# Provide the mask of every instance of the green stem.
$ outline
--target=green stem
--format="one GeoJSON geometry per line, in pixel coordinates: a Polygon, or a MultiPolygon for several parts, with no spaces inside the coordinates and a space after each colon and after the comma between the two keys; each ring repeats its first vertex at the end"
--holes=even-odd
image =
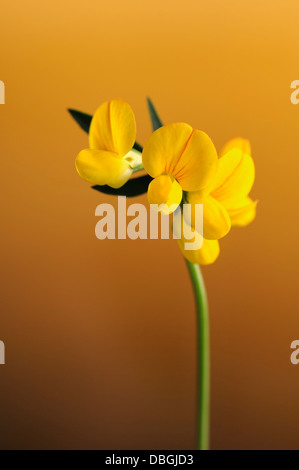
{"type": "Polygon", "coordinates": [[[198,395],[197,416],[197,450],[209,450],[209,424],[210,402],[210,361],[209,338],[209,320],[207,296],[203,277],[199,266],[186,261],[192,282],[196,302],[197,320],[197,391],[198,395]]]}

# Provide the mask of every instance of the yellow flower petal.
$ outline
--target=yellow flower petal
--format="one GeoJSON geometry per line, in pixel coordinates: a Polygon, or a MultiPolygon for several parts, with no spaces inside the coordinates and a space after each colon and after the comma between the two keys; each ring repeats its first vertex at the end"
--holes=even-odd
{"type": "Polygon", "coordinates": [[[254,201],[250,198],[248,197],[243,200],[242,205],[240,205],[240,207],[234,209],[228,210],[229,215],[231,219],[231,222],[232,226],[245,226],[252,222],[254,219],[256,215],[256,209],[257,201],[254,201]]]}
{"type": "Polygon", "coordinates": [[[222,149],[220,153],[220,158],[231,150],[235,148],[239,149],[244,153],[251,155],[251,148],[250,143],[247,139],[241,138],[234,138],[227,142],[225,146],[222,149]]]}
{"type": "Polygon", "coordinates": [[[145,144],[142,155],[143,165],[148,174],[154,178],[155,178],[164,173],[169,173],[171,163],[178,160],[183,151],[192,132],[192,127],[187,124],[181,123],[177,123],[164,126],[154,132],[145,144]]]}
{"type": "MultiPolygon", "coordinates": [[[[196,264],[205,265],[211,264],[215,262],[218,257],[220,252],[220,248],[218,240],[208,240],[202,237],[197,233],[197,237],[201,237],[202,245],[200,249],[194,250],[189,250],[185,249],[185,246],[193,242],[195,238],[189,240],[184,237],[183,222],[183,215],[180,217],[174,217],[174,223],[173,230],[174,234],[179,238],[177,239],[179,247],[184,257],[189,261],[196,264]]],[[[184,222],[187,223],[187,221],[184,222]]]]}
{"type": "Polygon", "coordinates": [[[78,155],[76,161],[76,168],[80,176],[87,181],[94,184],[103,185],[108,185],[114,188],[118,188],[127,182],[132,174],[132,170],[129,165],[130,164],[113,153],[105,151],[92,149],[87,149],[81,151],[78,155]]]}
{"type": "Polygon", "coordinates": [[[181,251],[184,257],[189,261],[195,264],[204,265],[208,265],[214,263],[217,259],[220,253],[220,248],[218,240],[211,240],[203,239],[203,243],[202,247],[198,250],[185,250],[183,245],[182,240],[178,240],[178,244],[181,251]]]}
{"type": "Polygon", "coordinates": [[[121,157],[125,156],[133,147],[136,137],[136,125],[134,113],[129,105],[121,99],[116,99],[112,101],[103,103],[96,111],[91,122],[89,133],[89,140],[90,148],[93,149],[103,150],[117,154],[121,157]]]}
{"type": "Polygon", "coordinates": [[[214,145],[208,136],[202,131],[193,130],[192,127],[184,123],[175,123],[163,127],[154,132],[149,139],[146,144],[143,151],[143,164],[146,171],[154,178],[162,174],[167,173],[173,175],[180,184],[183,190],[188,191],[194,191],[202,188],[206,186],[212,174],[215,172],[217,164],[217,154],[214,145]]]}
{"type": "MultiPolygon", "coordinates": [[[[198,204],[203,204],[203,237],[209,240],[217,240],[223,237],[230,231],[231,225],[231,220],[229,215],[227,211],[222,204],[211,196],[208,196],[202,199],[201,200],[200,193],[195,192],[189,193],[187,197],[188,201],[191,205],[198,204]]],[[[193,227],[195,227],[193,217],[195,212],[191,210],[191,220],[186,221],[193,227]]]]}
{"type": "Polygon", "coordinates": [[[238,149],[235,147],[218,160],[218,168],[217,179],[215,187],[211,193],[212,196],[224,205],[223,207],[232,209],[239,206],[241,201],[248,195],[254,182],[255,174],[255,169],[252,157],[238,149]]]}
{"type": "Polygon", "coordinates": [[[164,174],[159,176],[152,181],[149,185],[148,190],[148,200],[149,204],[154,204],[159,206],[158,210],[164,213],[171,213],[177,208],[181,201],[182,197],[182,190],[180,186],[176,180],[172,176],[164,174]]]}
{"type": "Polygon", "coordinates": [[[208,135],[201,131],[197,130],[193,130],[189,140],[186,145],[179,160],[175,164],[171,172],[178,181],[184,191],[194,191],[202,189],[206,187],[215,174],[217,169],[218,159],[217,153],[214,145],[208,135]]]}

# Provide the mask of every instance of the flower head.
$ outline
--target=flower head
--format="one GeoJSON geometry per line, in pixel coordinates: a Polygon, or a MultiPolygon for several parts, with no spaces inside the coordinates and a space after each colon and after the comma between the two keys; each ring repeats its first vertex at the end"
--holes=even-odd
{"type": "Polygon", "coordinates": [[[118,188],[128,181],[133,172],[135,166],[141,163],[141,154],[133,149],[136,136],[136,125],[134,113],[129,105],[121,99],[116,99],[109,102],[103,103],[96,111],[91,122],[89,133],[89,149],[82,150],[78,155],[76,161],[76,168],[80,176],[87,181],[94,184],[103,185],[108,185],[114,188],[118,188]]]}
{"type": "Polygon", "coordinates": [[[217,152],[210,138],[204,132],[194,129],[186,123],[177,123],[164,126],[154,132],[149,139],[146,144],[143,151],[142,158],[144,168],[153,179],[148,188],[148,199],[150,204],[157,204],[162,206],[161,210],[167,212],[171,212],[181,203],[183,191],[191,191],[202,190],[207,186],[212,175],[215,173],[217,165],[217,152]]]}
{"type": "MultiPolygon", "coordinates": [[[[200,264],[211,264],[216,260],[220,252],[218,240],[226,235],[230,230],[231,226],[245,226],[251,222],[254,218],[256,213],[256,206],[257,202],[252,200],[248,195],[253,185],[255,176],[255,169],[253,160],[251,156],[250,144],[247,140],[238,138],[228,142],[223,149],[220,154],[217,171],[208,186],[202,190],[193,192],[188,192],[186,196],[186,202],[192,204],[203,204],[203,246],[198,250],[190,250],[188,251],[184,249],[184,236],[178,241],[180,248],[183,254],[189,261],[200,264]]],[[[191,216],[185,222],[194,228],[194,222],[191,211],[191,216]]]]}

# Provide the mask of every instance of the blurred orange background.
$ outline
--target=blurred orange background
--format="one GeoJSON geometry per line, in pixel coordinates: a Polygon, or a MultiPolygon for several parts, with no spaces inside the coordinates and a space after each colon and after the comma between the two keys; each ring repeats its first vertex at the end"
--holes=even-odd
{"type": "MultiPolygon", "coordinates": [[[[298,138],[299,107],[290,103],[291,81],[298,79],[299,9],[298,0],[209,0],[163,1],[112,0],[108,2],[68,0],[1,2],[1,78],[6,86],[6,104],[0,106],[1,144],[1,295],[0,338],[6,345],[6,365],[0,367],[0,445],[1,449],[192,449],[195,444],[195,318],[194,301],[186,267],[175,241],[159,240],[97,240],[94,233],[96,205],[116,199],[94,192],[76,173],[73,162],[77,153],[87,145],[87,137],[66,112],[67,106],[91,113],[105,100],[121,97],[130,103],[136,115],[139,141],[143,144],[152,131],[144,97],[150,95],[165,123],[184,121],[209,133],[218,149],[231,137],[242,136],[250,139],[256,166],[256,182],[251,196],[260,199],[256,221],[246,229],[235,229],[221,242],[222,254],[215,264],[203,269],[209,295],[211,319],[212,375],[211,449],[299,449],[299,367],[290,363],[290,343],[299,336],[298,287],[298,179],[299,161],[298,138]]],[[[146,195],[129,202],[146,202],[146,195]]]]}

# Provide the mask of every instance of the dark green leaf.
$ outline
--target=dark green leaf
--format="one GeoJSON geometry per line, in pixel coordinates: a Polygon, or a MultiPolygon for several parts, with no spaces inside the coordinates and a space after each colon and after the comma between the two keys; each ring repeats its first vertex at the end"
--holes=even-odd
{"type": "Polygon", "coordinates": [[[92,186],[92,188],[100,192],[111,195],[121,196],[134,197],[138,196],[147,192],[148,186],[152,179],[149,175],[146,175],[131,179],[120,188],[116,189],[110,187],[106,185],[101,186],[99,185],[92,186]]]}
{"type": "Polygon", "coordinates": [[[147,99],[148,107],[152,124],[153,130],[154,131],[158,129],[163,126],[163,124],[150,98],[148,97],[147,99]]]}
{"type": "Polygon", "coordinates": [[[68,109],[69,112],[73,118],[79,125],[84,131],[88,133],[89,131],[90,124],[92,119],[92,115],[87,114],[73,109],[68,109]]]}
{"type": "MultiPolygon", "coordinates": [[[[73,118],[84,131],[88,133],[89,131],[90,124],[93,116],[73,109],[68,109],[69,112],[73,118]]],[[[136,151],[142,152],[143,149],[142,146],[138,143],[136,141],[133,147],[136,151]]]]}

